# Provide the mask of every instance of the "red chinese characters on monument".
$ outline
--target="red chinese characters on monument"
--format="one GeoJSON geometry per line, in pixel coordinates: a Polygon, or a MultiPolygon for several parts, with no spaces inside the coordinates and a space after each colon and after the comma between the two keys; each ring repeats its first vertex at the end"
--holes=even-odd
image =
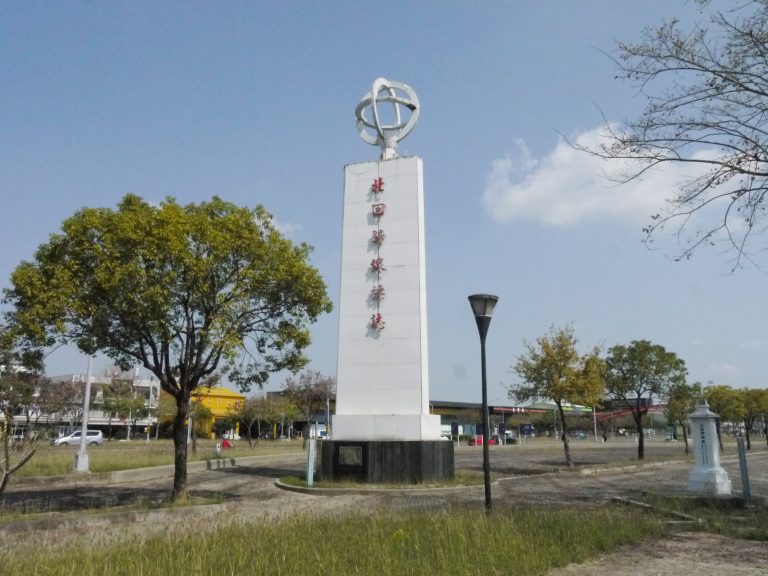
{"type": "Polygon", "coordinates": [[[369,327],[375,330],[379,331],[384,329],[385,323],[381,314],[377,312],[371,316],[369,323],[369,327]]]}
{"type": "Polygon", "coordinates": [[[385,290],[382,284],[378,284],[371,290],[370,295],[371,299],[375,301],[380,301],[384,299],[385,294],[385,290]]]}
{"type": "Polygon", "coordinates": [[[379,257],[374,259],[370,262],[370,267],[372,270],[377,272],[382,270],[386,270],[383,265],[383,258],[379,257]]]}
{"type": "Polygon", "coordinates": [[[382,177],[377,177],[379,178],[375,178],[371,187],[371,191],[374,193],[382,193],[384,190],[384,181],[382,177]]]}
{"type": "MultiPolygon", "coordinates": [[[[383,286],[380,282],[380,275],[382,271],[386,270],[383,264],[383,259],[380,255],[379,250],[385,239],[385,234],[377,224],[376,229],[372,231],[371,240],[372,244],[376,247],[376,258],[372,259],[370,263],[370,268],[375,274],[375,284],[369,294],[369,299],[374,304],[376,312],[369,319],[368,326],[370,329],[378,332],[384,329],[385,324],[380,309],[380,304],[384,297],[385,291],[383,286]]],[[[384,192],[385,184],[383,177],[378,177],[374,179],[370,189],[376,199],[384,192]]],[[[374,217],[380,219],[385,213],[385,204],[380,202],[371,204],[371,211],[374,217]]]]}

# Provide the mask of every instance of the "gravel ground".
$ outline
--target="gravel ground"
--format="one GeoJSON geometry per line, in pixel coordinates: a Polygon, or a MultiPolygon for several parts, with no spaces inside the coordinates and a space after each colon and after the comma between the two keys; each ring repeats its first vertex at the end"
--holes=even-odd
{"type": "MultiPolygon", "coordinates": [[[[304,468],[302,454],[244,459],[236,467],[190,473],[190,493],[196,498],[213,499],[218,503],[149,510],[125,510],[120,508],[138,502],[155,502],[167,499],[171,485],[170,478],[85,486],[12,484],[5,494],[2,512],[46,509],[54,512],[29,519],[15,513],[10,521],[0,522],[0,549],[22,552],[25,547],[52,547],[78,540],[91,545],[135,535],[148,538],[170,531],[199,530],[200,525],[215,527],[217,522],[244,521],[267,521],[297,514],[339,514],[422,508],[443,508],[449,505],[483,505],[483,486],[437,490],[403,490],[332,496],[285,491],[275,486],[274,478],[288,474],[300,474],[304,468]]],[[[691,464],[678,444],[660,442],[647,444],[647,463],[637,464],[634,460],[636,448],[630,441],[601,444],[584,441],[572,443],[577,468],[569,471],[562,466],[562,450],[557,442],[539,442],[518,446],[492,446],[491,455],[494,507],[547,506],[591,507],[604,505],[615,498],[637,498],[642,492],[683,495],[691,464]]],[[[549,576],[633,576],[682,574],[743,576],[768,573],[768,544],[692,532],[678,534],[606,554],[586,564],[555,570],[549,576]]],[[[760,500],[768,496],[768,451],[758,446],[749,457],[751,493],[760,500]]],[[[482,472],[482,448],[461,446],[456,449],[456,470],[482,472]]],[[[736,494],[742,490],[734,447],[727,447],[722,462],[729,474],[736,494]]]]}
{"type": "Polygon", "coordinates": [[[768,543],[734,539],[706,533],[680,533],[667,538],[643,543],[636,546],[622,548],[612,553],[603,555],[589,562],[551,571],[547,576],[661,576],[684,575],[709,576],[764,576],[768,570],[768,543]]]}

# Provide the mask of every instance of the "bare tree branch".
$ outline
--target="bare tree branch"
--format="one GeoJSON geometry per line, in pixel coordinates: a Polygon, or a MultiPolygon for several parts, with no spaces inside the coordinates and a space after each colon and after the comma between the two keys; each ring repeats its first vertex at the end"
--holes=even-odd
{"type": "Polygon", "coordinates": [[[644,177],[650,170],[671,163],[699,167],[699,171],[680,184],[678,192],[669,196],[665,209],[654,215],[644,230],[646,244],[650,244],[668,225],[676,227],[680,251],[676,259],[689,259],[699,248],[723,243],[736,253],[732,271],[748,262],[754,265],[753,237],[765,230],[766,194],[768,190],[768,0],[751,0],[726,13],[715,12],[710,15],[711,26],[696,25],[687,30],[676,19],[645,30],[639,43],[617,43],[617,55],[611,57],[619,69],[617,78],[636,84],[647,105],[639,118],[627,121],[621,130],[606,123],[607,142],[593,147],[574,146],[602,159],[625,161],[626,171],[611,175],[616,182],[625,183],[644,177]]]}

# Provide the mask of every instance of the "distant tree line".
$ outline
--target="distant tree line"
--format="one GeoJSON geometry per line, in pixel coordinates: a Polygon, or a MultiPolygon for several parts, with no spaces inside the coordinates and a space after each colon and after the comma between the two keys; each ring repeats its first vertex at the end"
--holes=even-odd
{"type": "Polygon", "coordinates": [[[718,414],[717,431],[722,451],[721,422],[729,422],[735,430],[742,431],[746,437],[747,448],[751,450],[751,435],[756,431],[768,438],[768,389],[736,389],[722,385],[703,386],[699,383],[687,383],[685,362],[674,353],[646,340],[635,340],[626,345],[615,345],[603,356],[599,347],[594,347],[585,354],[579,353],[574,328],[569,325],[563,328],[551,327],[548,333],[535,341],[524,343],[524,352],[511,369],[521,380],[509,386],[509,397],[518,401],[549,399],[555,404],[558,413],[566,465],[574,465],[570,450],[569,422],[565,406],[572,405],[598,406],[608,402],[625,407],[630,412],[638,442],[638,460],[645,457],[645,422],[651,406],[665,403],[665,415],[669,421],[682,428],[686,453],[688,449],[688,415],[705,400],[712,411],[718,414]]]}

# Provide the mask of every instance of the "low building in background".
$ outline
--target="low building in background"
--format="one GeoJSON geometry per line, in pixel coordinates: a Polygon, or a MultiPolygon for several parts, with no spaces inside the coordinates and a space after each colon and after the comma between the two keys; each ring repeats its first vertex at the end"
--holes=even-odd
{"type": "MultiPolygon", "coordinates": [[[[238,409],[241,403],[246,399],[245,395],[220,386],[213,387],[199,387],[193,394],[193,401],[206,408],[211,412],[212,419],[202,425],[204,433],[211,434],[216,426],[216,422],[230,418],[238,409]]],[[[230,436],[239,436],[239,422],[234,421],[234,429],[224,433],[230,436]]]]}

